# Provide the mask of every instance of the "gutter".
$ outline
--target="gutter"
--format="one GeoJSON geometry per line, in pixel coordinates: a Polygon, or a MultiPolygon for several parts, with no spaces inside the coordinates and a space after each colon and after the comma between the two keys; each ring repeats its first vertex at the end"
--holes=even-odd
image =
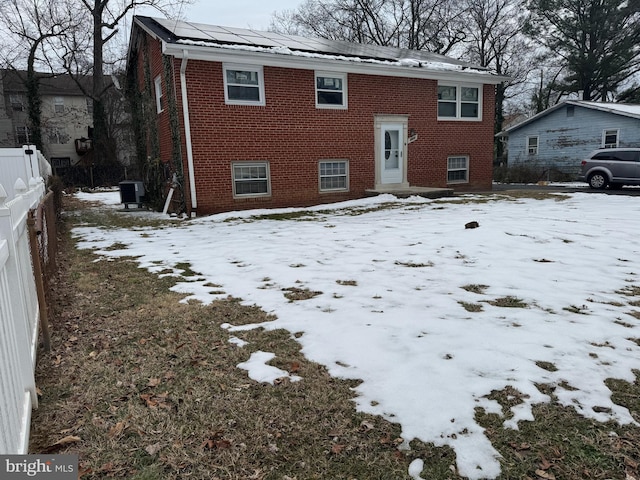
{"type": "Polygon", "coordinates": [[[197,201],[193,155],[190,125],[189,110],[187,94],[186,75],[186,69],[188,61],[188,52],[184,48],[180,70],[180,77],[184,125],[185,131],[188,168],[189,184],[190,189],[192,216],[195,216],[195,212],[197,209],[197,201]]]}

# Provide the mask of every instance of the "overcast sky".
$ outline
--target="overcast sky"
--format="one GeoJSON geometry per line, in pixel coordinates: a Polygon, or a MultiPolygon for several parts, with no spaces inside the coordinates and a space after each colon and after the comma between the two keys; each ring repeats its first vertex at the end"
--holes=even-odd
{"type": "Polygon", "coordinates": [[[230,1],[214,0],[196,0],[193,5],[187,6],[182,16],[188,20],[209,24],[245,28],[249,27],[261,30],[267,29],[271,22],[272,12],[280,12],[287,9],[294,9],[304,0],[234,0],[230,1]]]}

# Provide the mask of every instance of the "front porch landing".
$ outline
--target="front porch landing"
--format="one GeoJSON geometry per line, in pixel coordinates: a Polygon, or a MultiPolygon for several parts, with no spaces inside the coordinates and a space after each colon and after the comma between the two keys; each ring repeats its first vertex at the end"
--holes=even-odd
{"type": "Polygon", "coordinates": [[[453,196],[454,194],[454,190],[449,188],[414,187],[380,187],[375,189],[368,189],[364,192],[369,196],[376,196],[382,194],[391,194],[399,198],[407,198],[411,196],[419,196],[432,199],[453,196]]]}

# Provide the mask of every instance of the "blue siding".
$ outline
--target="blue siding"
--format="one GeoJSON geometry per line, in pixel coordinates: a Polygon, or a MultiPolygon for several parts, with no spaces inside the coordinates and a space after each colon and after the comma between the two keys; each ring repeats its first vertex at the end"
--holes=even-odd
{"type": "Polygon", "coordinates": [[[573,116],[567,115],[567,105],[564,106],[542,117],[509,133],[508,144],[508,165],[512,166],[524,163],[543,169],[552,167],[568,173],[579,173],[581,160],[592,151],[602,147],[603,131],[619,129],[618,137],[619,147],[640,147],[640,119],[628,117],[575,105],[573,116]],[[538,136],[538,155],[528,155],[527,139],[532,136],[538,136]]]}

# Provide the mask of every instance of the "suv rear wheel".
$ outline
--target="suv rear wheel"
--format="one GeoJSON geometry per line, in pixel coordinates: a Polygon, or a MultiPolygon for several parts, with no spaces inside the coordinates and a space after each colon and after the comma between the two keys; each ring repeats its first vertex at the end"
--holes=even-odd
{"type": "Polygon", "coordinates": [[[590,174],[588,178],[588,182],[591,188],[596,189],[602,189],[606,188],[606,187],[609,182],[607,175],[601,172],[595,172],[590,174]]]}

